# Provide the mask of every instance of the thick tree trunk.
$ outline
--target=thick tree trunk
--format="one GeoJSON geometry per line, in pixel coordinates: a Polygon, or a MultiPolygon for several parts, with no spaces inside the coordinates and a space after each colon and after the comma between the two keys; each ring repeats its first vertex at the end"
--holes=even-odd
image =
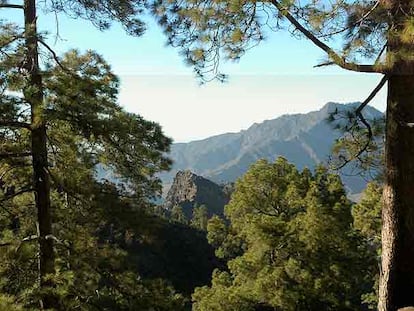
{"type": "Polygon", "coordinates": [[[28,72],[29,86],[24,92],[25,98],[31,105],[32,127],[31,135],[32,157],[33,174],[35,194],[35,202],[37,209],[39,252],[39,284],[42,292],[41,307],[45,309],[56,307],[53,293],[53,282],[52,278],[55,272],[54,253],[52,234],[52,227],[50,197],[50,184],[48,172],[48,163],[46,125],[44,117],[43,98],[43,90],[42,77],[40,73],[36,21],[36,0],[25,0],[24,5],[26,43],[27,53],[26,68],[28,72]]]}
{"type": "Polygon", "coordinates": [[[414,306],[414,128],[411,123],[414,123],[414,76],[401,73],[390,76],[388,86],[386,142],[386,179],[383,196],[384,203],[383,212],[382,245],[382,270],[379,294],[379,311],[394,311],[405,306],[414,306]]]}
{"type": "Polygon", "coordinates": [[[410,0],[390,0],[387,4],[389,11],[393,18],[390,24],[387,46],[389,73],[386,117],[385,182],[383,195],[382,230],[382,264],[381,268],[378,311],[395,311],[403,307],[414,306],[414,125],[414,45],[411,40],[406,40],[403,35],[406,30],[408,16],[406,12],[410,12],[413,5],[410,0]]]}

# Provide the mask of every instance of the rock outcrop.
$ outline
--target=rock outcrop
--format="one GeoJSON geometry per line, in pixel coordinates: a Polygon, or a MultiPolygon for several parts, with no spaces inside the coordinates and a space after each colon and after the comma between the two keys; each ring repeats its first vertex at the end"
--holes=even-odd
{"type": "Polygon", "coordinates": [[[171,187],[168,192],[163,206],[168,210],[170,210],[176,205],[181,206],[186,216],[191,218],[193,206],[197,205],[205,205],[207,208],[209,217],[214,214],[221,215],[223,214],[224,207],[228,202],[230,198],[231,186],[227,185],[219,185],[207,179],[197,175],[188,170],[183,171],[178,171],[175,177],[171,187]]]}

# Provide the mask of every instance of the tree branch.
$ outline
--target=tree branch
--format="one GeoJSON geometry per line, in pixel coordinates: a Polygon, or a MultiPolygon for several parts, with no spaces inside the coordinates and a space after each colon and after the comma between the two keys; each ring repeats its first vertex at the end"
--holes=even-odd
{"type": "MultiPolygon", "coordinates": [[[[2,49],[9,45],[17,40],[22,38],[22,36],[14,36],[9,39],[11,40],[7,40],[9,41],[3,43],[0,48],[2,49]]],[[[2,51],[2,53],[7,54],[5,55],[9,56],[6,52],[2,51]]]]}
{"type": "Polygon", "coordinates": [[[12,194],[8,195],[4,197],[0,200],[0,203],[2,203],[20,195],[24,194],[25,193],[32,192],[35,190],[31,187],[27,187],[29,188],[23,188],[16,192],[12,194]]]}
{"type": "Polygon", "coordinates": [[[73,198],[81,202],[85,202],[85,199],[82,198],[77,195],[77,193],[73,192],[63,185],[49,169],[46,169],[46,170],[50,177],[53,182],[59,187],[68,195],[73,198]]]}
{"type": "MultiPolygon", "coordinates": [[[[16,249],[16,253],[18,251],[22,243],[27,242],[38,239],[38,236],[36,235],[31,235],[29,236],[24,238],[20,241],[19,245],[16,249]]],[[[9,242],[3,242],[5,243],[0,243],[0,247],[9,246],[13,245],[15,243],[9,242]]]]}
{"type": "Polygon", "coordinates": [[[19,9],[24,9],[24,6],[22,5],[13,4],[1,3],[0,6],[0,8],[4,8],[19,9]]]}
{"type": "Polygon", "coordinates": [[[24,128],[30,130],[31,130],[31,125],[27,123],[23,122],[15,121],[1,121],[0,119],[0,127],[5,127],[20,128],[24,128]]]}
{"type": "Polygon", "coordinates": [[[271,2],[286,19],[300,31],[306,37],[318,47],[328,54],[331,60],[337,65],[344,69],[352,71],[370,73],[383,73],[377,69],[372,65],[365,65],[347,62],[344,58],[339,55],[331,48],[320,40],[311,32],[299,23],[299,21],[285,8],[276,0],[271,0],[271,2]]]}
{"type": "Polygon", "coordinates": [[[27,157],[32,155],[32,153],[28,152],[24,152],[20,153],[0,153],[0,160],[3,159],[13,158],[20,157],[27,157]]]}
{"type": "Polygon", "coordinates": [[[328,66],[335,65],[336,63],[332,61],[326,61],[328,62],[324,62],[313,66],[315,68],[323,67],[328,66]]]}
{"type": "Polygon", "coordinates": [[[54,50],[45,42],[43,40],[39,39],[38,42],[44,46],[52,55],[53,58],[60,68],[69,73],[75,76],[78,76],[74,72],[64,66],[61,62],[58,56],[54,50]]]}
{"type": "Polygon", "coordinates": [[[356,21],[352,23],[353,24],[348,26],[332,32],[330,33],[325,34],[321,36],[318,36],[318,38],[330,37],[331,36],[339,34],[348,30],[358,25],[358,24],[362,24],[363,21],[377,8],[380,3],[380,0],[377,0],[375,4],[361,17],[356,21]]]}
{"type": "Polygon", "coordinates": [[[354,159],[359,159],[363,152],[367,150],[373,138],[373,134],[371,126],[365,118],[362,113],[362,111],[372,100],[382,88],[388,80],[388,76],[385,74],[378,84],[369,95],[358,107],[355,111],[356,116],[367,129],[367,140],[363,147],[359,149],[358,153],[351,159],[344,159],[344,162],[340,166],[335,168],[337,170],[341,169],[347,165],[351,161],[354,159]]]}
{"type": "Polygon", "coordinates": [[[27,237],[26,237],[21,240],[21,242],[26,242],[38,239],[38,236],[36,235],[31,235],[27,237]]]}
{"type": "Polygon", "coordinates": [[[5,211],[11,216],[15,216],[11,210],[2,204],[0,207],[1,208],[5,211]]]}
{"type": "Polygon", "coordinates": [[[377,94],[382,88],[384,86],[388,79],[388,76],[386,75],[385,74],[378,84],[369,95],[359,106],[356,110],[355,113],[358,114],[356,115],[361,114],[362,110],[366,107],[377,94]]]}

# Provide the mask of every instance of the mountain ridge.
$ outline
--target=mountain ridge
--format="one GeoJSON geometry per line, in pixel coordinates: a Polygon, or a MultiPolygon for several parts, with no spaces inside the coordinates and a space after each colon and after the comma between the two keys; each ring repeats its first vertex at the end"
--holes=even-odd
{"type": "MultiPolygon", "coordinates": [[[[331,152],[332,145],[336,139],[340,137],[341,133],[328,124],[327,119],[330,113],[336,110],[343,111],[355,109],[360,103],[341,104],[331,102],[326,104],[319,110],[306,113],[285,114],[276,118],[253,124],[248,128],[235,133],[226,133],[186,143],[173,144],[171,149],[170,156],[174,162],[171,172],[161,174],[161,178],[166,185],[171,184],[176,173],[181,170],[190,170],[196,174],[218,183],[232,182],[246,172],[249,166],[260,158],[264,158],[273,161],[279,156],[283,156],[289,161],[293,163],[301,170],[305,167],[314,168],[317,164],[326,162],[331,152]]],[[[366,181],[343,174],[344,183],[350,193],[358,193],[365,187],[366,181]]],[[[383,113],[368,105],[364,110],[365,119],[375,119],[383,117],[383,113]]]]}

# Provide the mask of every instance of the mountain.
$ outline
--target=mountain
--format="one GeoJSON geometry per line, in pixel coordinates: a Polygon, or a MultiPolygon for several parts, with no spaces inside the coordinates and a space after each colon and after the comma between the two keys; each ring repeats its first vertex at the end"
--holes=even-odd
{"type": "Polygon", "coordinates": [[[187,218],[191,218],[193,208],[195,204],[199,205],[205,205],[209,216],[216,214],[223,214],[224,207],[228,202],[230,198],[229,185],[225,185],[221,186],[207,179],[197,175],[188,170],[184,171],[178,171],[169,190],[163,205],[169,211],[173,206],[177,205],[181,206],[187,218]]]}
{"type": "MultiPolygon", "coordinates": [[[[273,161],[281,155],[301,169],[305,167],[314,168],[316,164],[326,162],[331,151],[332,145],[337,138],[341,136],[340,132],[336,130],[326,121],[330,113],[336,110],[343,111],[355,108],[359,103],[346,104],[328,103],[322,109],[304,114],[284,115],[275,119],[254,124],[249,128],[236,133],[228,133],[189,143],[177,143],[172,145],[170,156],[174,162],[172,170],[160,176],[167,188],[170,185],[176,173],[181,170],[190,170],[196,174],[209,179],[217,183],[232,182],[246,172],[250,165],[259,159],[264,158],[273,161]]],[[[350,194],[359,193],[366,186],[366,181],[358,176],[348,176],[343,173],[343,180],[350,194]]],[[[364,110],[365,119],[377,119],[383,117],[383,113],[368,105],[364,110]]]]}

